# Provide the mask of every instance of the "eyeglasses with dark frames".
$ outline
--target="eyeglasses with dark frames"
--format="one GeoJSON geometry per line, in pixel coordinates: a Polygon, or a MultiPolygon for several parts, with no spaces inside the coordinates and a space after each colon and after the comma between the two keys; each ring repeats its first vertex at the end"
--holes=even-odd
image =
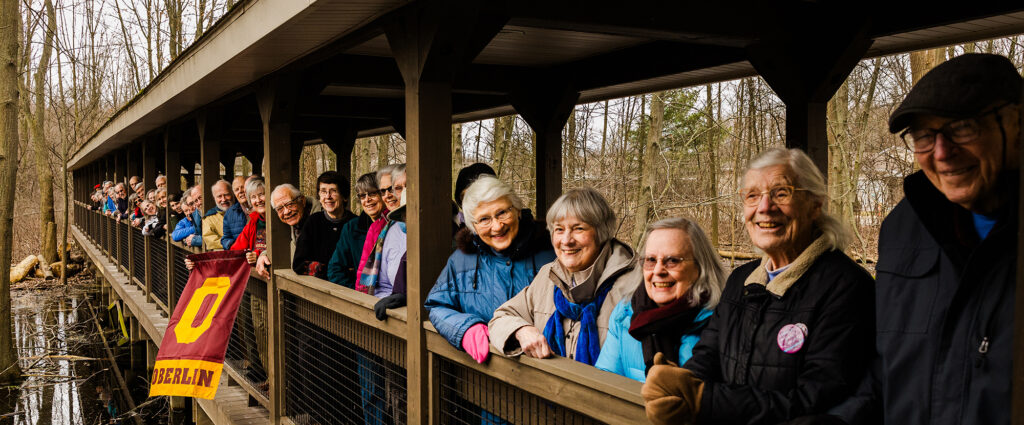
{"type": "Polygon", "coordinates": [[[899,135],[909,149],[920,154],[931,152],[934,148],[937,135],[941,133],[946,140],[956,145],[964,145],[976,141],[983,129],[982,118],[989,115],[995,114],[1001,109],[1011,104],[1006,103],[982,112],[972,117],[949,122],[939,128],[909,128],[899,135]]]}

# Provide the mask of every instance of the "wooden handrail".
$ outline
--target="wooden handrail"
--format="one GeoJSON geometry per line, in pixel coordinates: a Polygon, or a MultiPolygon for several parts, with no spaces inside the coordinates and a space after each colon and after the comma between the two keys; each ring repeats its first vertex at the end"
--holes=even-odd
{"type": "MultiPolygon", "coordinates": [[[[439,334],[429,321],[422,324],[427,333],[427,348],[430,353],[530,393],[538,397],[607,423],[637,423],[645,420],[643,402],[640,392],[641,383],[622,376],[602,371],[566,358],[535,359],[524,356],[516,358],[504,357],[492,347],[492,357],[485,365],[478,364],[464,352],[451,346],[445,338],[439,334]]],[[[406,307],[388,310],[388,320],[380,321],[374,317],[373,307],[378,298],[318,278],[298,275],[291,270],[275,270],[278,289],[364,324],[402,339],[406,339],[406,307]]]]}

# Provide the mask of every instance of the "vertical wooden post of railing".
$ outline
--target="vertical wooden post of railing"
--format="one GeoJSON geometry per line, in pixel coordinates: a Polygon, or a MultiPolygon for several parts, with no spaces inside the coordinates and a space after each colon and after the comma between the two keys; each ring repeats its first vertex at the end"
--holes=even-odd
{"type": "MultiPolygon", "coordinates": [[[[163,149],[158,148],[151,138],[145,138],[142,144],[142,179],[146,188],[156,188],[155,182],[157,173],[157,153],[163,151],[163,149]]],[[[142,283],[145,287],[147,301],[152,302],[153,298],[152,291],[152,281],[153,281],[151,260],[165,261],[162,259],[154,259],[151,255],[151,243],[160,243],[160,241],[151,241],[152,237],[144,237],[145,269],[144,276],[145,282],[142,283]]]]}
{"type": "MultiPolygon", "coordinates": [[[[173,195],[177,197],[181,196],[180,179],[180,149],[176,131],[169,127],[163,132],[163,145],[165,153],[165,169],[167,180],[167,196],[173,195]]],[[[174,247],[171,242],[171,233],[173,229],[170,219],[170,209],[168,205],[166,221],[169,229],[165,232],[166,254],[166,269],[165,284],[167,288],[167,307],[169,311],[173,311],[177,296],[174,292],[173,278],[174,274],[174,247]]]]}
{"type": "Polygon", "coordinates": [[[209,189],[220,177],[219,169],[220,165],[219,159],[221,138],[220,131],[221,126],[218,112],[212,111],[203,111],[196,117],[200,146],[200,165],[201,171],[199,184],[206,195],[203,199],[202,211],[206,211],[215,206],[216,202],[209,189]]]}
{"type": "MultiPolygon", "coordinates": [[[[127,271],[129,284],[133,283],[135,263],[134,259],[135,253],[133,247],[134,245],[132,241],[133,237],[133,233],[131,230],[131,224],[128,220],[128,227],[123,227],[122,231],[127,231],[128,252],[127,271]]],[[[135,167],[132,161],[139,161],[138,155],[133,155],[133,149],[130,144],[125,150],[126,172],[126,179],[130,179],[134,174],[135,167]]],[[[126,193],[129,197],[134,191],[134,187],[126,186],[126,193]]],[[[126,214],[130,214],[132,207],[129,202],[126,214]]]]}
{"type": "Polygon", "coordinates": [[[430,365],[428,359],[423,321],[427,318],[423,304],[432,283],[443,267],[450,252],[451,167],[436,164],[451,164],[452,110],[452,80],[457,70],[469,64],[507,22],[506,17],[482,13],[478,2],[461,2],[455,7],[432,4],[404,10],[385,24],[385,33],[405,84],[405,135],[407,143],[407,220],[408,224],[407,313],[407,359],[406,363],[408,422],[414,425],[427,425],[431,417],[430,365]]]}
{"type": "MultiPolygon", "coordinates": [[[[265,189],[268,207],[270,203],[270,194],[274,186],[284,183],[298,184],[298,161],[304,141],[292,138],[291,127],[296,101],[296,79],[286,77],[279,80],[263,84],[258,90],[258,104],[262,122],[265,189]]],[[[285,414],[284,397],[284,369],[283,324],[280,300],[276,276],[272,276],[267,285],[268,321],[268,363],[267,372],[269,385],[270,413],[271,425],[278,425],[285,414]]],[[[267,250],[273,270],[284,270],[290,268],[291,258],[290,245],[291,239],[290,228],[267,208],[267,250]]]]}
{"type": "Polygon", "coordinates": [[[535,164],[536,180],[536,196],[535,215],[543,218],[547,210],[562,193],[562,130],[573,110],[579,94],[573,87],[568,76],[548,75],[538,75],[533,78],[524,79],[520,86],[511,94],[512,105],[527,122],[536,134],[536,159],[535,164]]]}

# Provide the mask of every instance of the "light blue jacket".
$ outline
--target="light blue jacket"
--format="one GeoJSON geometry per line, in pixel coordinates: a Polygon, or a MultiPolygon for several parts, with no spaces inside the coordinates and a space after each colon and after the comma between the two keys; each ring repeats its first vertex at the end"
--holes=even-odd
{"type": "MultiPolygon", "coordinates": [[[[633,313],[631,302],[631,296],[620,302],[613,311],[609,319],[609,328],[598,358],[594,366],[600,369],[633,379],[645,383],[646,366],[644,361],[642,344],[629,333],[629,329],[633,313]]],[[[692,355],[692,350],[699,340],[704,326],[702,325],[682,336],[679,351],[679,365],[684,364],[692,355]]],[[[704,309],[695,317],[694,321],[706,323],[706,319],[714,312],[704,309]]],[[[693,327],[693,324],[679,324],[683,326],[693,327]]],[[[636,290],[644,290],[642,285],[636,290]]]]}

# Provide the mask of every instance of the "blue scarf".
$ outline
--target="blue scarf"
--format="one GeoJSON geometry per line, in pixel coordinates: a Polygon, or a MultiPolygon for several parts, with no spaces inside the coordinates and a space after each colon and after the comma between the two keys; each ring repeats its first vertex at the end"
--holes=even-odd
{"type": "Polygon", "coordinates": [[[600,352],[600,340],[597,325],[597,318],[600,308],[612,286],[612,282],[606,284],[598,291],[597,295],[591,302],[578,304],[570,302],[566,299],[560,288],[554,288],[554,303],[556,310],[546,323],[543,333],[554,354],[565,357],[566,353],[565,344],[565,331],[563,325],[563,318],[581,322],[581,328],[575,353],[575,360],[591,366],[596,362],[600,352]]]}

